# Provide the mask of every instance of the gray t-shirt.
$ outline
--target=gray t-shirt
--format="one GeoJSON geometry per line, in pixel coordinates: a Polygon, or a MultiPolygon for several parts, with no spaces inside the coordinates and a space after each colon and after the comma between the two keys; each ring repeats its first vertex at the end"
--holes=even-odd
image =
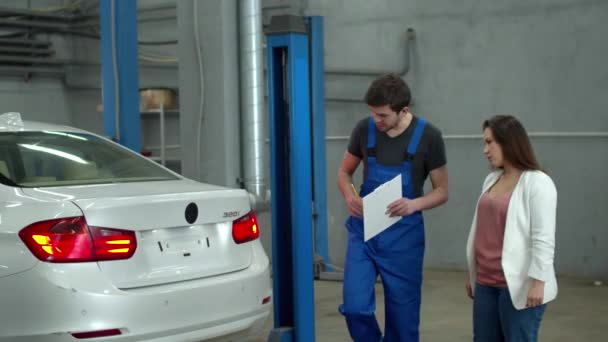
{"type": "MultiPolygon", "coordinates": [[[[417,150],[414,156],[413,162],[412,177],[414,185],[414,195],[418,197],[422,196],[424,183],[430,172],[435,169],[444,166],[447,162],[444,142],[440,130],[431,124],[427,122],[417,150]]],[[[376,132],[376,159],[378,163],[389,166],[397,166],[402,165],[404,158],[404,154],[408,146],[419,118],[415,116],[406,130],[396,137],[391,137],[375,128],[376,132]]],[[[351,134],[348,146],[348,152],[362,159],[364,163],[364,178],[367,174],[367,141],[369,117],[358,122],[351,134]]]]}

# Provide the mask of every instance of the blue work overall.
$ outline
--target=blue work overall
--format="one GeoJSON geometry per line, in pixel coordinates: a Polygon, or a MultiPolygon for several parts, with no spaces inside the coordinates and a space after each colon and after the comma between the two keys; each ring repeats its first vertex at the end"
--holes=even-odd
{"type": "MultiPolygon", "coordinates": [[[[355,342],[373,342],[377,341],[392,342],[417,342],[419,338],[419,315],[421,299],[422,267],[425,243],[424,236],[424,224],[421,211],[403,217],[396,223],[367,242],[363,238],[363,219],[351,216],[345,222],[348,230],[348,244],[345,265],[343,289],[343,303],[338,309],[345,317],[350,334],[355,342]],[[375,316],[375,282],[379,274],[383,283],[385,300],[385,333],[383,338],[375,316]]],[[[426,123],[423,119],[418,119],[411,139],[404,156],[404,160],[401,166],[386,166],[376,162],[375,151],[376,129],[374,121],[371,117],[368,125],[367,162],[367,174],[361,189],[361,195],[365,196],[382,184],[401,173],[402,179],[402,193],[404,197],[414,199],[414,188],[412,174],[412,163],[426,123]]]]}

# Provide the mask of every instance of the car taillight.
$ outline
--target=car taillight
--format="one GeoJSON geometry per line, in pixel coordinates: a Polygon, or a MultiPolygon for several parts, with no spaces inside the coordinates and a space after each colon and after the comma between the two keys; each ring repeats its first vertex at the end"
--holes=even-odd
{"type": "Polygon", "coordinates": [[[133,255],[137,247],[135,234],[133,231],[96,227],[89,227],[91,232],[96,256],[99,261],[113,260],[128,259],[133,255]]]}
{"type": "Polygon", "coordinates": [[[128,259],[133,255],[137,246],[134,231],[88,226],[84,217],[80,216],[36,222],[19,231],[19,235],[31,252],[41,261],[60,263],[69,262],[85,262],[128,259]]]}
{"type": "Polygon", "coordinates": [[[233,225],[232,234],[234,241],[239,244],[254,240],[258,238],[260,233],[256,215],[252,210],[249,213],[233,221],[233,225]]]}

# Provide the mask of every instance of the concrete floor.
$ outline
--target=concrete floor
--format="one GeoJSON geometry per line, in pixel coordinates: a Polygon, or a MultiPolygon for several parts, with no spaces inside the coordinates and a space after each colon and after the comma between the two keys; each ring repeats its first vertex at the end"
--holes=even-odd
{"type": "MultiPolygon", "coordinates": [[[[561,277],[558,279],[559,291],[558,298],[548,306],[542,323],[539,341],[564,342],[596,342],[608,341],[608,286],[604,285],[598,287],[591,285],[591,280],[578,278],[561,277]]],[[[463,342],[472,340],[472,303],[464,293],[464,272],[426,270],[424,279],[421,328],[420,326],[421,341],[435,341],[463,342]]],[[[341,282],[323,281],[315,281],[315,308],[316,342],[331,342],[350,341],[343,318],[336,309],[341,302],[341,282]]],[[[378,284],[377,289],[377,317],[382,328],[384,320],[384,311],[382,285],[378,284]]],[[[261,336],[254,336],[248,341],[265,342],[272,325],[271,319],[261,336]]]]}

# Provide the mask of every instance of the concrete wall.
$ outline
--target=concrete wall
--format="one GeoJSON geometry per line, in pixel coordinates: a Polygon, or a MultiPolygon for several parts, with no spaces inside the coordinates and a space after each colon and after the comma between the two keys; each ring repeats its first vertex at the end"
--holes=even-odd
{"type": "MultiPolygon", "coordinates": [[[[445,134],[450,171],[450,200],[448,204],[427,214],[427,243],[426,266],[463,269],[465,242],[481,181],[489,169],[481,154],[481,138],[462,138],[457,135],[479,134],[481,121],[495,113],[513,113],[521,119],[530,132],[608,132],[608,118],[603,111],[608,105],[608,69],[605,65],[608,55],[605,39],[608,33],[608,2],[601,0],[514,0],[510,1],[440,0],[385,0],[372,2],[361,0],[265,0],[265,23],[271,14],[286,12],[325,16],[326,68],[372,69],[379,72],[402,69],[404,61],[403,48],[406,28],[411,27],[417,31],[412,48],[411,69],[406,78],[414,94],[413,111],[435,123],[445,134]]],[[[184,45],[179,47],[180,70],[174,67],[141,69],[141,86],[180,86],[183,98],[179,126],[189,177],[235,187],[234,178],[240,174],[239,158],[225,155],[240,150],[226,138],[239,129],[232,112],[239,111],[235,98],[239,81],[233,73],[239,68],[233,49],[236,42],[235,1],[200,1],[200,27],[205,75],[205,122],[203,126],[202,168],[199,174],[194,163],[197,131],[199,79],[194,46],[192,1],[178,2],[181,24],[171,17],[171,9],[143,13],[140,18],[160,17],[140,22],[140,39],[152,40],[178,38],[184,45]]],[[[606,190],[608,183],[602,172],[608,165],[608,137],[549,137],[532,138],[539,158],[558,185],[559,198],[556,265],[559,273],[608,277],[608,218],[606,190]]],[[[27,83],[20,79],[4,79],[0,84],[0,97],[7,109],[29,111],[37,119],[56,122],[71,122],[77,126],[101,132],[101,114],[94,109],[101,99],[98,65],[75,65],[69,75],[67,91],[57,80],[35,79],[27,83]]],[[[343,202],[335,187],[335,174],[346,145],[346,138],[327,141],[327,163],[330,254],[335,264],[343,264],[347,237],[342,224],[347,215],[343,202]]],[[[327,136],[346,137],[357,119],[368,116],[364,104],[350,101],[327,100],[327,136]]],[[[367,77],[326,75],[327,98],[361,98],[371,80],[367,77]]],[[[98,44],[93,41],[73,40],[73,48],[80,53],[76,57],[98,63],[98,44]]],[[[270,218],[267,212],[260,215],[264,245],[270,253],[270,218]]],[[[175,47],[147,47],[147,53],[176,56],[175,47]]],[[[176,1],[139,1],[140,7],[163,7],[176,1]]]]}
{"type": "Polygon", "coordinates": [[[0,102],[3,104],[0,113],[11,112],[21,112],[23,120],[50,122],[62,124],[70,124],[69,102],[67,98],[61,81],[56,79],[35,79],[27,81],[20,77],[8,77],[4,76],[0,83],[0,102]]]}
{"type": "Polygon", "coordinates": [[[237,187],[237,180],[240,176],[240,146],[238,60],[238,40],[237,1],[233,0],[198,1],[196,8],[193,1],[178,1],[179,56],[180,104],[181,108],[180,119],[181,140],[183,160],[183,174],[189,178],[231,187],[237,187]]]}
{"type": "MultiPolygon", "coordinates": [[[[608,132],[608,118],[605,114],[608,98],[605,93],[608,88],[608,49],[604,43],[608,30],[608,2],[587,0],[485,1],[418,0],[408,1],[391,0],[371,2],[361,0],[349,1],[309,0],[306,14],[325,16],[326,30],[326,64],[328,68],[362,68],[378,70],[400,70],[402,62],[402,41],[407,27],[414,27],[417,35],[413,48],[411,71],[406,78],[413,91],[415,113],[428,119],[441,129],[446,137],[450,176],[450,200],[448,204],[427,214],[427,243],[426,266],[463,269],[466,238],[481,183],[488,169],[481,155],[481,139],[457,139],[454,134],[479,134],[482,120],[496,113],[512,113],[519,117],[530,132],[608,132]]],[[[538,157],[556,182],[559,192],[556,265],[558,272],[589,276],[608,276],[608,230],[607,198],[605,192],[608,182],[602,171],[608,167],[608,137],[571,138],[554,136],[532,139],[538,157]]],[[[347,140],[328,141],[328,170],[331,256],[337,264],[342,263],[346,244],[346,237],[342,224],[347,214],[342,199],[335,189],[335,174],[347,140]]],[[[327,101],[327,135],[349,135],[351,123],[368,114],[361,104],[327,101]]],[[[361,77],[333,76],[327,78],[327,97],[345,96],[362,98],[370,79],[361,77]]]]}

